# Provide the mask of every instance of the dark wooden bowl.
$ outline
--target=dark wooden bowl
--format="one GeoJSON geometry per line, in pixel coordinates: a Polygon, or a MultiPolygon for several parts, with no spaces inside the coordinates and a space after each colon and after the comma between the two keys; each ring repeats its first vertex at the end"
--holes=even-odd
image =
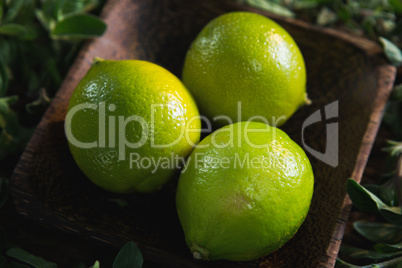
{"type": "MultiPolygon", "coordinates": [[[[146,261],[166,267],[331,267],[335,261],[351,204],[345,192],[345,180],[350,177],[359,182],[369,155],[395,75],[395,69],[383,60],[380,47],[373,42],[335,31],[318,28],[299,21],[281,18],[268,13],[258,12],[274,18],[289,31],[300,47],[306,61],[308,77],[308,92],[313,104],[298,111],[283,128],[295,141],[301,144],[302,125],[305,119],[320,108],[324,119],[324,106],[338,100],[340,116],[308,126],[304,132],[305,144],[321,152],[325,151],[327,123],[338,123],[339,145],[339,166],[332,167],[309,155],[315,174],[315,191],[310,211],[303,225],[294,237],[280,249],[266,257],[255,261],[242,263],[221,261],[211,262],[194,261],[186,246],[183,234],[177,217],[174,203],[175,181],[157,193],[150,195],[120,195],[112,194],[98,188],[89,182],[75,164],[69,152],[63,126],[69,99],[77,84],[87,71],[94,57],[110,59],[142,59],[160,64],[180,77],[186,49],[204,25],[213,18],[222,13],[235,10],[257,10],[223,1],[147,0],[111,0],[106,4],[102,15],[109,27],[103,37],[87,43],[83,48],[57,95],[40,123],[19,162],[12,179],[12,195],[18,212],[42,224],[120,247],[127,240],[134,240],[143,252],[146,261]],[[124,207],[118,206],[114,199],[124,199],[128,205],[124,207]]],[[[336,138],[336,133],[327,133],[336,138]]]]}

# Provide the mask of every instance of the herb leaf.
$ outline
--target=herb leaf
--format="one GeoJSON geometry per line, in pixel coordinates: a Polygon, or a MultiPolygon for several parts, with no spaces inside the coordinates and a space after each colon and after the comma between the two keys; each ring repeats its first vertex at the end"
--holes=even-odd
{"type": "Polygon", "coordinates": [[[402,224],[402,207],[391,207],[382,202],[378,197],[359,184],[355,181],[350,178],[347,182],[347,190],[350,197],[354,205],[358,208],[363,211],[370,212],[380,212],[380,214],[390,222],[396,224],[402,224]]]}
{"type": "Polygon", "coordinates": [[[377,202],[379,199],[373,194],[355,181],[351,179],[348,179],[346,187],[347,187],[347,191],[354,205],[361,210],[367,212],[371,212],[373,213],[378,212],[377,202]]]}
{"type": "Polygon", "coordinates": [[[8,24],[4,24],[0,26],[0,34],[14,36],[20,36],[24,35],[26,31],[24,26],[20,25],[21,24],[10,23],[8,24]]]}
{"type": "Polygon", "coordinates": [[[395,13],[400,15],[401,13],[402,15],[402,2],[399,0],[388,0],[389,3],[392,8],[392,9],[395,13]]]}
{"type": "Polygon", "coordinates": [[[352,258],[357,259],[370,259],[375,261],[379,261],[391,258],[400,256],[402,255],[402,251],[401,251],[390,253],[377,252],[372,250],[363,249],[352,247],[344,246],[340,248],[340,253],[345,254],[352,258]]]}
{"type": "Polygon", "coordinates": [[[291,10],[279,4],[272,1],[258,0],[240,0],[236,1],[259,9],[277,14],[278,15],[286,17],[294,17],[295,15],[291,10]]]}
{"type": "Polygon", "coordinates": [[[106,28],[106,24],[101,20],[94,16],[85,14],[76,14],[78,15],[73,15],[66,17],[55,25],[54,29],[51,32],[51,36],[56,39],[59,38],[74,38],[78,39],[83,38],[96,37],[100,36],[105,32],[106,28]]]}
{"type": "Polygon", "coordinates": [[[384,49],[384,52],[387,58],[392,64],[396,66],[400,66],[402,63],[402,53],[400,49],[393,43],[387,39],[383,37],[379,37],[379,41],[380,41],[384,49]]]}
{"type": "Polygon", "coordinates": [[[134,242],[130,241],[125,244],[121,249],[115,259],[113,264],[113,268],[141,268],[143,264],[143,257],[141,252],[134,242]]]}
{"type": "Polygon", "coordinates": [[[20,261],[26,264],[28,264],[34,267],[35,268],[57,268],[57,264],[47,261],[44,259],[40,257],[35,256],[20,248],[10,248],[6,253],[6,255],[10,257],[20,261]]]}
{"type": "Polygon", "coordinates": [[[400,251],[402,250],[402,242],[398,242],[400,243],[391,244],[387,244],[381,243],[374,245],[375,250],[378,252],[388,252],[390,253],[400,251]]]}
{"type": "Polygon", "coordinates": [[[360,234],[364,237],[374,242],[379,243],[396,243],[402,240],[402,226],[398,226],[393,224],[386,223],[357,221],[353,225],[354,229],[360,234]]]}
{"type": "Polygon", "coordinates": [[[89,267],[92,268],[100,268],[100,264],[98,260],[96,260],[94,264],[91,266],[89,267]]]}
{"type": "Polygon", "coordinates": [[[59,13],[63,15],[74,14],[80,13],[87,12],[93,9],[99,4],[99,0],[70,0],[68,1],[64,1],[63,5],[61,7],[60,5],[59,13]]]}

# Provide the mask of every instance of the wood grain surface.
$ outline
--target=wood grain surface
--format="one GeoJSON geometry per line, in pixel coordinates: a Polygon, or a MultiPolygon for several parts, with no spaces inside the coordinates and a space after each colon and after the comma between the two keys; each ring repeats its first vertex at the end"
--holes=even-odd
{"type": "Polygon", "coordinates": [[[145,264],[149,259],[163,267],[333,267],[343,234],[350,207],[350,200],[346,197],[345,183],[348,177],[360,181],[363,172],[382,117],[384,106],[391,90],[396,70],[385,62],[381,55],[381,49],[376,43],[332,30],[323,29],[295,20],[282,18],[246,7],[223,1],[147,0],[109,0],[101,15],[109,27],[103,37],[87,43],[83,48],[31,139],[17,166],[12,179],[12,196],[18,212],[41,224],[119,247],[127,240],[135,241],[144,254],[145,264]],[[74,162],[69,152],[64,131],[64,120],[69,99],[75,87],[88,70],[94,57],[109,59],[138,59],[151,61],[161,65],[180,77],[185,53],[191,42],[206,23],[220,14],[236,10],[250,10],[272,17],[290,32],[299,46],[305,59],[308,77],[307,91],[314,104],[302,108],[282,127],[298,144],[302,144],[301,136],[303,121],[319,109],[325,120],[324,108],[328,104],[338,100],[340,116],[308,126],[304,131],[305,144],[324,153],[327,136],[339,139],[339,166],[332,167],[309,155],[315,175],[315,189],[310,211],[304,223],[295,236],[280,249],[264,258],[251,262],[242,263],[222,261],[209,262],[195,261],[186,246],[174,205],[175,179],[158,193],[150,195],[118,195],[109,193],[93,185],[82,173],[74,162]],[[327,123],[338,123],[338,133],[326,133],[327,123]],[[128,205],[120,208],[115,199],[124,200],[128,205]]]}

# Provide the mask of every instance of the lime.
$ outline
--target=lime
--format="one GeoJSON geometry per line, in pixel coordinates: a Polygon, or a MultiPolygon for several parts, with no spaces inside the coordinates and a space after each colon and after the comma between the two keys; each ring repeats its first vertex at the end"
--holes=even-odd
{"type": "Polygon", "coordinates": [[[190,153],[200,138],[200,123],[198,109],[191,95],[178,78],[164,68],[149,62],[137,60],[124,60],[120,61],[104,60],[97,60],[77,86],[70,100],[65,127],[71,153],[77,164],[86,176],[95,184],[107,190],[118,193],[145,192],[154,192],[167,182],[177,171],[181,164],[190,153]]]}
{"type": "Polygon", "coordinates": [[[215,125],[220,126],[234,122],[251,120],[265,122],[275,126],[280,126],[302,105],[309,102],[306,92],[306,72],[303,57],[296,43],[286,30],[273,21],[261,15],[249,12],[233,12],[219,16],[207,24],[198,35],[191,45],[186,56],[182,76],[183,82],[192,93],[199,107],[201,113],[214,121],[215,125]]]}
{"type": "Polygon", "coordinates": [[[294,235],[303,222],[308,212],[313,193],[314,179],[311,165],[303,150],[281,130],[259,122],[241,122],[226,126],[214,132],[201,141],[190,155],[179,179],[176,197],[177,212],[184,232],[187,245],[196,259],[213,260],[222,259],[238,261],[254,260],[278,249],[294,235]]]}

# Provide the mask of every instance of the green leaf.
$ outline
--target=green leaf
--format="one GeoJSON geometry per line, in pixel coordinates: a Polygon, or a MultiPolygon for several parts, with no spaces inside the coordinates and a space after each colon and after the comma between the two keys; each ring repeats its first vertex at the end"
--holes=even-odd
{"type": "Polygon", "coordinates": [[[379,40],[382,45],[383,46],[385,55],[392,65],[399,66],[402,64],[402,53],[400,49],[393,43],[387,39],[383,37],[379,37],[379,40]]]}
{"type": "Polygon", "coordinates": [[[336,266],[334,267],[339,268],[402,268],[402,257],[395,257],[397,258],[393,258],[380,263],[375,263],[362,266],[359,266],[348,263],[338,258],[337,257],[336,266]]]}
{"type": "Polygon", "coordinates": [[[13,23],[8,23],[10,24],[4,24],[0,26],[0,34],[4,35],[15,36],[17,37],[22,36],[26,33],[26,30],[24,26],[22,25],[17,24],[13,23]]]}
{"type": "Polygon", "coordinates": [[[10,112],[9,105],[10,105],[14,103],[18,100],[18,96],[14,95],[15,96],[4,97],[0,98],[0,113],[6,114],[10,112]]]}
{"type": "Polygon", "coordinates": [[[377,23],[376,19],[372,16],[367,16],[369,17],[366,17],[362,20],[361,25],[364,31],[365,35],[369,37],[370,38],[375,37],[375,27],[377,24],[377,23]]]}
{"type": "Polygon", "coordinates": [[[96,260],[94,264],[88,268],[100,268],[100,264],[98,260],[96,260]]]}
{"type": "MultiPolygon", "coordinates": [[[[4,97],[0,98],[0,114],[9,114],[10,112],[9,104],[10,105],[14,103],[18,100],[18,96],[14,95],[15,96],[4,97]]],[[[0,124],[0,128],[4,128],[5,127],[0,124]]]]}
{"type": "Polygon", "coordinates": [[[64,1],[64,2],[60,8],[60,14],[63,16],[79,13],[89,12],[95,8],[99,5],[99,0],[67,0],[69,1],[64,1]]]}
{"type": "Polygon", "coordinates": [[[294,1],[292,4],[292,8],[296,10],[313,9],[319,9],[320,5],[331,0],[322,0],[324,1],[316,0],[301,0],[297,1],[294,1]]]}
{"type": "Polygon", "coordinates": [[[298,1],[294,1],[297,2],[303,2],[312,3],[321,4],[325,4],[333,2],[333,0],[300,0],[298,1]]]}
{"type": "Polygon", "coordinates": [[[3,38],[2,42],[0,42],[0,60],[2,63],[5,71],[9,66],[10,64],[16,61],[17,56],[15,52],[17,46],[15,44],[15,40],[6,40],[3,38]]]}
{"type": "Polygon", "coordinates": [[[100,36],[105,32],[106,28],[106,24],[101,20],[94,16],[90,15],[80,14],[76,14],[78,15],[73,15],[65,18],[61,21],[57,23],[51,33],[52,38],[58,39],[59,38],[71,38],[75,39],[96,37],[100,36]]]}
{"type": "Polygon", "coordinates": [[[392,244],[387,244],[381,243],[374,245],[375,250],[378,252],[385,252],[390,253],[397,252],[402,250],[402,242],[398,243],[392,244]]]}
{"type": "Polygon", "coordinates": [[[392,243],[390,244],[396,243],[402,240],[402,226],[398,226],[393,224],[376,222],[371,222],[355,221],[353,225],[356,231],[364,237],[374,242],[379,243],[392,243]]]}
{"type": "Polygon", "coordinates": [[[115,259],[113,263],[113,268],[141,268],[143,264],[143,259],[141,251],[139,249],[134,242],[130,241],[125,244],[121,249],[115,259]]]}
{"type": "Polygon", "coordinates": [[[347,184],[347,191],[354,205],[361,210],[367,212],[374,212],[372,213],[378,212],[377,202],[373,199],[373,195],[375,199],[375,197],[372,193],[368,191],[362,186],[355,181],[351,179],[348,179],[347,184]]]}
{"type": "Polygon", "coordinates": [[[35,15],[37,19],[41,24],[43,28],[44,28],[48,31],[49,31],[54,28],[55,24],[56,24],[56,20],[54,18],[47,16],[45,12],[44,11],[40,9],[36,9],[35,11],[35,15]]]}
{"type": "Polygon", "coordinates": [[[328,25],[335,22],[337,20],[337,16],[333,11],[326,7],[323,7],[319,12],[316,21],[318,25],[323,26],[328,25]]]}
{"type": "Polygon", "coordinates": [[[14,0],[12,1],[6,2],[7,13],[5,14],[4,18],[4,22],[10,22],[14,20],[17,16],[19,12],[20,8],[22,8],[24,0],[14,0]],[[8,3],[10,4],[7,4],[8,3]]]}
{"type": "Polygon", "coordinates": [[[353,13],[350,6],[343,4],[342,4],[337,8],[336,12],[339,19],[346,23],[352,21],[353,13]]]}
{"type": "Polygon", "coordinates": [[[402,255],[402,251],[398,252],[390,253],[384,253],[378,252],[371,250],[356,248],[355,247],[341,246],[340,251],[340,253],[351,258],[356,259],[370,259],[376,261],[384,260],[387,259],[400,256],[402,255]]]}
{"type": "MultiPolygon", "coordinates": [[[[397,206],[398,204],[395,186],[392,179],[389,179],[380,185],[371,184],[365,185],[364,186],[366,189],[378,197],[385,203],[390,206],[397,206]]],[[[389,146],[386,151],[390,150],[389,146]]]]}
{"type": "Polygon", "coordinates": [[[396,224],[402,225],[402,208],[400,207],[389,207],[387,206],[383,208],[378,209],[383,217],[390,222],[396,224]]]}
{"type": "Polygon", "coordinates": [[[57,268],[57,264],[47,261],[44,259],[40,257],[35,256],[20,248],[10,248],[6,253],[6,255],[17,260],[30,265],[34,267],[35,268],[57,268]]]}
{"type": "Polygon", "coordinates": [[[397,158],[398,156],[402,154],[402,142],[390,140],[388,140],[387,143],[387,148],[386,146],[383,150],[389,153],[390,156],[393,157],[397,158]]]}
{"type": "Polygon", "coordinates": [[[393,11],[397,14],[402,14],[402,2],[399,0],[388,0],[389,3],[392,8],[393,11]]]}
{"type": "Polygon", "coordinates": [[[267,1],[261,0],[241,0],[240,2],[265,11],[271,12],[278,15],[286,17],[294,17],[295,15],[291,10],[274,2],[267,1]]]}
{"type": "Polygon", "coordinates": [[[7,23],[13,22],[21,24],[25,24],[32,23],[32,20],[34,16],[35,4],[35,0],[12,0],[8,6],[7,7],[7,12],[4,17],[4,22],[7,23]]]}
{"type": "Polygon", "coordinates": [[[32,40],[36,38],[37,34],[37,33],[34,27],[30,26],[26,26],[19,24],[14,23],[10,23],[8,24],[4,24],[0,26],[0,35],[4,35],[11,36],[24,40],[32,40]]]}
{"type": "Polygon", "coordinates": [[[402,207],[389,207],[384,203],[376,196],[355,181],[350,178],[347,182],[347,190],[350,197],[354,205],[358,208],[363,211],[370,212],[380,212],[381,215],[390,222],[396,224],[402,224],[402,207]]]}
{"type": "Polygon", "coordinates": [[[0,0],[0,25],[2,22],[4,10],[4,1],[0,0]]]}

